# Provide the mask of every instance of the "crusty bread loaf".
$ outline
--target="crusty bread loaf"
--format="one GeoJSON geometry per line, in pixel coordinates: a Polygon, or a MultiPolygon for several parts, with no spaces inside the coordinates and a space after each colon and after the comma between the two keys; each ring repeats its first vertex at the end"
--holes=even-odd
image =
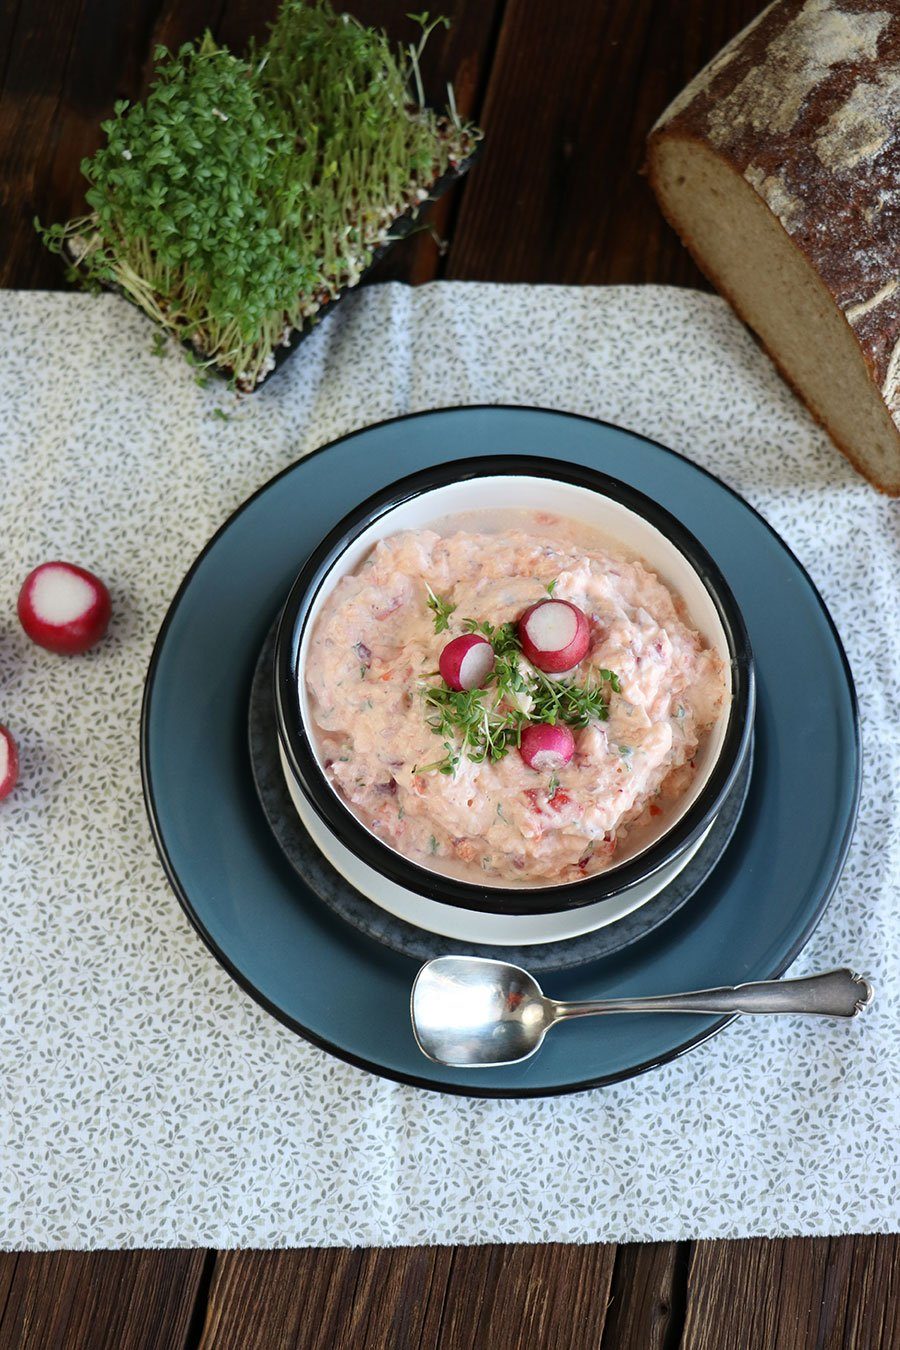
{"type": "Polygon", "coordinates": [[[776,0],[705,68],[665,112],[649,137],[648,172],[663,211],[706,274],[759,336],[778,366],[849,459],[882,491],[900,495],[900,2],[894,0],[776,0]]]}

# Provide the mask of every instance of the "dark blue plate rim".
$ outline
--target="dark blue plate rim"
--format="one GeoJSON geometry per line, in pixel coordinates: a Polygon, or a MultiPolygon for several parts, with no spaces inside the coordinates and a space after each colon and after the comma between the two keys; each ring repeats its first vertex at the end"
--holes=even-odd
{"type": "Polygon", "coordinates": [[[211,936],[193,906],[170,859],[159,823],[149,761],[149,715],[158,664],[171,622],[199,567],[231,524],[264,493],[310,458],[373,429],[436,414],[482,410],[532,412],[571,419],[633,435],[685,464],[717,485],[752,515],[777,542],[809,586],[830,631],[846,682],[851,706],[855,762],[852,808],[835,856],[834,868],[822,888],[820,903],[788,951],[765,978],[779,978],[808,943],[834,893],[845,865],[858,813],[862,779],[861,740],[858,700],[850,665],[836,625],[811,576],[790,547],[757,510],[723,480],[684,455],[643,434],[604,419],[538,405],[494,403],[444,405],[382,419],[336,437],[286,466],[252,493],[223,522],[196,557],[170,603],[153,648],[145,682],[140,721],[140,759],[142,788],[153,840],[166,877],[184,913],[205,945],[240,988],[277,1020],[301,1037],[344,1062],[389,1080],[448,1095],[494,1099],[524,1099],[570,1095],[627,1080],[674,1061],[711,1038],[736,1018],[728,1015],[672,1049],[621,1071],[575,1082],[536,1088],[480,1088],[475,1084],[440,1083],[377,1064],[340,1047],[285,1013],[245,976],[211,936]]]}

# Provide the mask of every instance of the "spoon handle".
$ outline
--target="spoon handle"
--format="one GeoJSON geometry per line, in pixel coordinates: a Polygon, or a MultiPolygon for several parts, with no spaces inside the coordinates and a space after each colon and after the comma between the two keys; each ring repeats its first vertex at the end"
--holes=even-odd
{"type": "Polygon", "coordinates": [[[599,1014],[667,1012],[737,1014],[803,1013],[850,1018],[855,1016],[871,1004],[875,989],[866,979],[845,967],[825,973],[799,979],[762,981],[735,986],[643,998],[631,998],[563,1003],[551,1002],[555,1016],[562,1019],[599,1014]]]}

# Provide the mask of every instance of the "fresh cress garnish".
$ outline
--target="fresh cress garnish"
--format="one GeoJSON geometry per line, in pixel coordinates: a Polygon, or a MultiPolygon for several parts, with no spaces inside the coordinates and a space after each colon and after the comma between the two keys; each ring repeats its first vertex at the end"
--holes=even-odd
{"type": "Polygon", "coordinates": [[[533,675],[529,691],[532,701],[531,719],[535,721],[555,725],[558,721],[577,728],[587,727],[591,721],[606,721],[608,717],[607,685],[615,692],[619,692],[619,681],[612,671],[601,669],[598,673],[599,683],[581,685],[558,679],[553,679],[538,671],[533,675]]]}
{"type": "Polygon", "coordinates": [[[450,616],[455,612],[456,606],[435,594],[430,585],[426,582],[426,589],[428,593],[427,603],[434,616],[434,634],[440,634],[448,629],[450,616]]]}
{"type": "MultiPolygon", "coordinates": [[[[608,691],[621,692],[619,677],[609,669],[598,670],[595,681],[581,684],[552,678],[534,669],[527,676],[520,664],[521,648],[514,623],[497,626],[470,618],[463,620],[464,631],[484,636],[494,648],[495,662],[491,683],[485,688],[455,691],[443,685],[422,685],[427,720],[433,732],[443,738],[446,756],[430,764],[416,767],[416,773],[435,771],[453,775],[463,756],[475,763],[496,762],[521,743],[522,729],[529,723],[563,724],[581,729],[593,722],[608,719],[608,691]]],[[[435,612],[435,631],[440,620],[446,627],[451,609],[445,616],[446,604],[430,591],[429,605],[435,612]]]]}

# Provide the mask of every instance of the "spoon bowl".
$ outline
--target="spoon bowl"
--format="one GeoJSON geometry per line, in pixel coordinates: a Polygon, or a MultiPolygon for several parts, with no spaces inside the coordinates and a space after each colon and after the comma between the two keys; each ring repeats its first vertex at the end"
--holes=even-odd
{"type": "Polygon", "coordinates": [[[496,1066],[518,1062],[535,1053],[554,1019],[549,1004],[536,981],[525,969],[500,961],[481,958],[445,957],[430,961],[421,968],[413,986],[411,1001],[412,1027],[419,1047],[428,1058],[444,1064],[496,1066]]]}

